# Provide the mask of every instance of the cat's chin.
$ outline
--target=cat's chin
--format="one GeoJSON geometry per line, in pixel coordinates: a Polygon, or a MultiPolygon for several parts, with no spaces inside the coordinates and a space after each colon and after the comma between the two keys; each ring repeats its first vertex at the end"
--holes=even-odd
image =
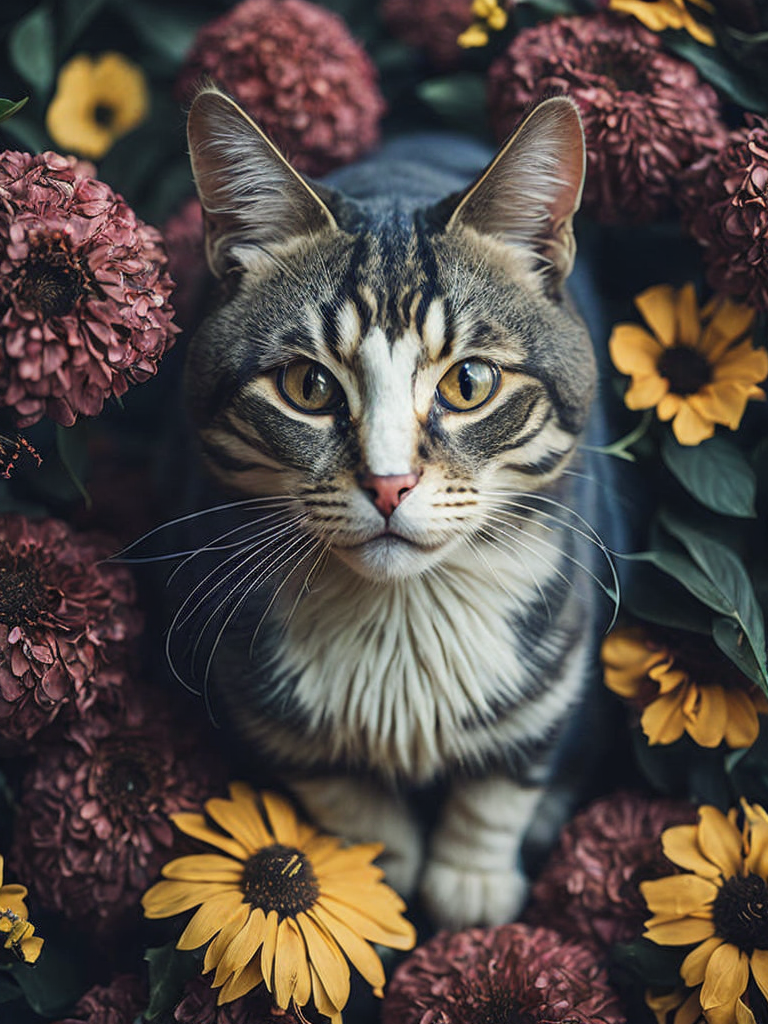
{"type": "Polygon", "coordinates": [[[416,576],[424,572],[443,558],[450,542],[428,547],[420,545],[395,535],[389,534],[376,537],[354,546],[333,548],[337,557],[364,578],[380,582],[402,579],[416,576]]]}

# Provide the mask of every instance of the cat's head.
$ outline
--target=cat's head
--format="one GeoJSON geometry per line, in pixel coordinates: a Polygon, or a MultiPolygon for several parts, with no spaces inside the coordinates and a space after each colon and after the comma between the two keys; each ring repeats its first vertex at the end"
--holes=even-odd
{"type": "Polygon", "coordinates": [[[422,572],[479,531],[504,493],[536,491],[551,484],[567,465],[586,422],[596,374],[587,331],[562,292],[576,253],[571,221],[580,201],[584,171],[584,138],[576,106],[562,96],[539,104],[471,186],[429,208],[405,214],[403,205],[382,216],[302,178],[232,100],[214,89],[203,89],[191,107],[188,130],[192,167],[205,214],[207,256],[226,296],[191,341],[185,385],[207,465],[229,488],[247,495],[285,495],[302,518],[300,527],[365,576],[386,580],[422,572]]]}

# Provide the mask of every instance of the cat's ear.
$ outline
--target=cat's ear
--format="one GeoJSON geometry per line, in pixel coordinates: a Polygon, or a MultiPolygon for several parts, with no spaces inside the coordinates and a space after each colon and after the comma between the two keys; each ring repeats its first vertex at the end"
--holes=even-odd
{"type": "Polygon", "coordinates": [[[550,283],[557,288],[572,270],[576,250],[572,221],[580,204],[584,180],[586,155],[583,129],[577,107],[570,99],[563,96],[544,101],[532,111],[503,146],[482,174],[460,199],[448,222],[447,230],[459,224],[535,251],[544,261],[543,268],[550,283]]]}
{"type": "Polygon", "coordinates": [[[192,170],[203,210],[206,229],[206,255],[213,274],[220,277],[234,264],[243,262],[251,264],[300,236],[311,235],[336,226],[333,216],[318,194],[289,163],[262,131],[232,99],[214,87],[206,87],[196,96],[189,111],[187,133],[192,170]]]}

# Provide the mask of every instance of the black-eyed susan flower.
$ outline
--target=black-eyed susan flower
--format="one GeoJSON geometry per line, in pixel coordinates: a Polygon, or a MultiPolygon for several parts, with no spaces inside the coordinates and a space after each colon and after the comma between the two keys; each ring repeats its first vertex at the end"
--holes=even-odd
{"type": "Polygon", "coordinates": [[[186,856],[167,863],[162,872],[165,878],[146,893],[142,902],[147,918],[164,918],[198,907],[176,943],[179,949],[194,949],[208,943],[202,972],[215,971],[212,987],[220,988],[218,1003],[230,1002],[264,982],[280,1008],[301,1007],[312,1001],[319,1012],[338,1023],[350,989],[349,959],[380,997],[385,979],[382,965],[370,942],[407,950],[415,944],[415,930],[400,914],[406,908],[397,894],[382,882],[383,872],[371,862],[384,848],[379,844],[349,846],[299,821],[287,800],[270,793],[255,794],[245,783],[230,784],[230,799],[210,799],[204,807],[215,827],[201,814],[174,814],[171,818],[181,831],[223,852],[186,856]]]}
{"type": "Polygon", "coordinates": [[[721,295],[715,296],[700,310],[693,285],[689,283],[678,290],[669,285],[653,286],[635,297],[635,304],[650,330],[633,323],[621,323],[615,326],[609,341],[610,355],[617,369],[632,378],[624,397],[625,405],[632,410],[655,409],[659,419],[672,422],[672,431],[681,445],[696,445],[713,435],[717,423],[737,430],[749,399],[765,399],[765,393],[759,385],[768,374],[768,351],[754,348],[749,334],[754,320],[754,310],[721,295]]]}
{"type": "Polygon", "coordinates": [[[755,742],[759,731],[758,714],[768,713],[768,703],[760,691],[706,637],[677,631],[655,630],[653,634],[635,625],[614,630],[603,642],[601,654],[606,685],[614,692],[637,703],[642,708],[641,725],[650,744],[671,744],[687,733],[700,746],[714,748],[724,742],[730,748],[747,748],[755,742]]]}
{"type": "Polygon", "coordinates": [[[715,7],[707,0],[609,0],[608,9],[634,16],[648,29],[658,32],[668,29],[683,29],[699,42],[711,46],[715,45],[714,33],[695,19],[688,5],[696,6],[708,14],[712,14],[715,7]]]}
{"type": "Polygon", "coordinates": [[[149,91],[143,70],[117,52],[105,52],[95,58],[80,53],[63,65],[58,76],[56,92],[46,114],[46,129],[58,147],[94,159],[101,159],[119,138],[136,128],[146,118],[149,108],[149,91]]]}
{"type": "Polygon", "coordinates": [[[10,950],[21,960],[27,963],[34,963],[39,957],[43,944],[43,939],[34,934],[34,926],[29,922],[27,908],[24,902],[28,892],[24,886],[16,884],[2,884],[4,862],[0,855],[0,940],[6,950],[10,950]]]}
{"type": "Polygon", "coordinates": [[[698,998],[708,1024],[755,1024],[755,1016],[744,997],[751,982],[768,998],[768,817],[762,808],[742,801],[743,827],[738,828],[738,812],[734,807],[727,816],[711,805],[699,808],[699,824],[672,827],[662,834],[662,845],[666,856],[686,873],[641,883],[641,890],[652,916],[646,923],[645,937],[658,945],[693,946],[680,967],[681,978],[689,988],[701,987],[698,998]]]}

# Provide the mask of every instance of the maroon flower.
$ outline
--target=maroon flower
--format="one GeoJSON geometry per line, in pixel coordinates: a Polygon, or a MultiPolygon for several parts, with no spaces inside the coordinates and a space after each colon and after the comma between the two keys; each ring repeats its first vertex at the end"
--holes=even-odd
{"type": "Polygon", "coordinates": [[[193,331],[200,321],[206,293],[210,287],[212,279],[206,262],[202,208],[198,198],[191,198],[168,220],[163,230],[163,234],[168,253],[169,269],[176,284],[174,303],[179,323],[185,331],[193,331]]]}
{"type": "Polygon", "coordinates": [[[587,175],[584,194],[584,209],[602,223],[643,223],[669,214],[680,172],[707,151],[717,150],[725,136],[714,89],[701,81],[692,65],[662,50],[660,38],[635,22],[601,13],[590,16],[559,18],[522,30],[489,70],[489,101],[494,127],[500,139],[510,133],[532,102],[554,94],[568,94],[576,101],[582,114],[587,144],[587,175]]]}
{"type": "Polygon", "coordinates": [[[684,225],[703,248],[708,282],[715,289],[743,299],[758,309],[768,310],[768,120],[752,115],[746,115],[747,126],[731,131],[719,152],[704,156],[683,175],[678,199],[684,225]]]}
{"type": "Polygon", "coordinates": [[[120,703],[98,702],[88,716],[65,727],[58,741],[42,749],[23,782],[10,859],[15,875],[26,880],[39,904],[75,921],[85,921],[100,934],[113,933],[140,920],[140,898],[180,843],[168,817],[178,811],[196,811],[223,783],[223,770],[200,731],[166,703],[160,694],[141,689],[126,679],[120,703]]]}
{"type": "Polygon", "coordinates": [[[596,963],[594,951],[545,928],[533,928],[517,923],[487,929],[475,928],[455,934],[442,932],[417,950],[397,969],[385,995],[381,1024],[484,1024],[491,1021],[519,1021],[525,1024],[555,1024],[562,1021],[578,1024],[624,1024],[625,1019],[603,969],[596,963]]]}
{"type": "Polygon", "coordinates": [[[201,29],[181,72],[178,87],[181,98],[187,102],[202,78],[211,79],[233,96],[289,156],[298,169],[317,175],[354,160],[377,144],[384,103],[378,88],[376,68],[336,14],[303,0],[243,0],[230,11],[201,29]]]}
{"type": "Polygon", "coordinates": [[[666,827],[696,822],[696,808],[683,802],[647,798],[629,793],[618,793],[595,801],[566,826],[542,873],[534,884],[525,920],[534,925],[548,924],[567,937],[592,942],[602,951],[614,943],[636,939],[648,914],[646,904],[639,891],[639,882],[672,874],[676,870],[663,853],[659,836],[666,827]]]}
{"type": "Polygon", "coordinates": [[[51,518],[35,523],[17,515],[0,516],[0,749],[9,752],[22,746],[65,707],[82,715],[100,688],[113,682],[106,670],[111,662],[125,657],[128,642],[140,633],[143,619],[135,607],[136,591],[128,568],[101,561],[114,552],[107,541],[96,535],[75,533],[64,523],[51,518]]]}
{"type": "Polygon", "coordinates": [[[95,985],[84,994],[67,1017],[55,1024],[132,1024],[147,1004],[146,984],[137,976],[125,974],[117,976],[107,986],[95,985]]]}
{"type": "Polygon", "coordinates": [[[474,19],[470,0],[421,0],[420,4],[409,0],[383,0],[381,11],[384,22],[395,37],[412,46],[424,50],[434,65],[441,69],[451,69],[459,63],[464,52],[457,42],[458,36],[468,28],[474,19]]]}
{"type": "Polygon", "coordinates": [[[173,1015],[174,1024],[299,1024],[299,1019],[291,1013],[275,1009],[271,994],[262,986],[233,1001],[220,1006],[216,1003],[218,990],[211,988],[211,978],[207,979],[197,976],[185,985],[183,997],[175,1009],[173,1015]]]}
{"type": "Polygon", "coordinates": [[[63,425],[72,425],[78,414],[97,415],[108,396],[124,394],[130,382],[143,381],[156,372],[157,363],[174,339],[173,310],[168,300],[173,286],[166,269],[167,261],[159,232],[140,221],[122,198],[92,176],[92,166],[49,152],[36,156],[9,151],[0,155],[0,390],[0,404],[14,409],[19,426],[30,426],[46,414],[63,425]]]}

